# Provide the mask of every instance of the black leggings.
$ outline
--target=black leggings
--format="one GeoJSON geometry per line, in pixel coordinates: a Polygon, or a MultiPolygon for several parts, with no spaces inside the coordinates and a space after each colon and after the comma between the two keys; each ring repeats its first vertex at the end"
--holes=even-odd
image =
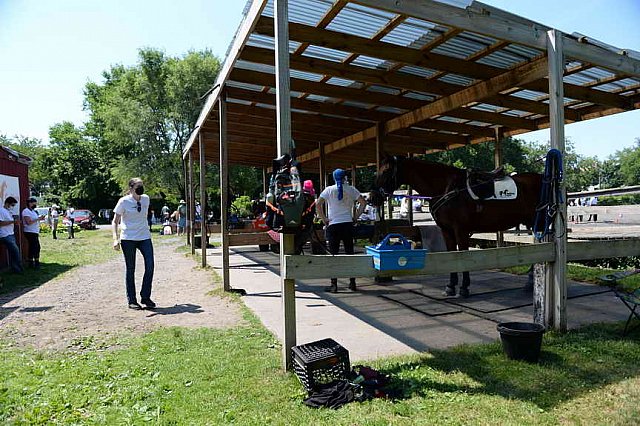
{"type": "MultiPolygon", "coordinates": [[[[346,254],[354,254],[354,239],[353,222],[346,222],[330,225],[327,227],[325,232],[329,247],[329,251],[334,255],[339,253],[340,242],[343,242],[344,246],[344,250],[346,254]]],[[[337,284],[337,278],[331,278],[332,286],[337,284]]],[[[355,285],[355,278],[351,277],[349,282],[355,285]]]]}
{"type": "Polygon", "coordinates": [[[39,259],[40,257],[40,249],[41,249],[39,241],[39,234],[37,233],[25,232],[24,234],[26,239],[28,243],[28,257],[27,255],[28,260],[39,259]]]}

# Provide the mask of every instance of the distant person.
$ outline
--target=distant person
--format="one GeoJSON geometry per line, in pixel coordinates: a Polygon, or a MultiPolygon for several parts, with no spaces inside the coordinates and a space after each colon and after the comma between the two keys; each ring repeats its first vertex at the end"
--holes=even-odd
{"type": "Polygon", "coordinates": [[[67,219],[68,225],[67,224],[68,234],[68,239],[74,239],[75,237],[74,233],[75,215],[75,210],[73,206],[69,206],[66,211],[65,215],[67,219]]]}
{"type": "Polygon", "coordinates": [[[200,221],[201,219],[201,206],[199,202],[197,200],[195,203],[195,219],[196,221],[200,221]]]}
{"type": "Polygon", "coordinates": [[[15,233],[15,226],[19,224],[19,220],[12,215],[11,211],[17,204],[17,200],[13,197],[10,196],[5,199],[2,207],[0,207],[0,242],[7,248],[10,268],[11,267],[14,273],[22,273],[23,271],[20,250],[16,242],[15,233]]]}
{"type": "Polygon", "coordinates": [[[147,221],[147,214],[150,204],[150,199],[144,192],[143,181],[139,178],[131,178],[128,185],[129,189],[128,194],[120,198],[114,209],[114,218],[112,223],[113,239],[113,246],[116,251],[121,248],[124,256],[126,269],[125,282],[129,309],[139,310],[143,308],[137,302],[135,283],[136,249],[140,251],[143,257],[145,269],[140,294],[141,298],[140,302],[150,310],[157,306],[151,299],[152,284],[154,272],[154,255],[151,234],[147,221]],[[121,228],[119,233],[120,224],[121,228]]]}
{"type": "Polygon", "coordinates": [[[22,212],[23,231],[28,244],[28,252],[27,261],[29,266],[35,269],[40,269],[40,251],[41,249],[39,240],[40,226],[40,220],[44,219],[46,215],[39,215],[35,210],[37,203],[36,198],[32,197],[27,200],[27,207],[22,212]]]}
{"type": "Polygon", "coordinates": [[[165,204],[161,209],[161,213],[163,222],[165,222],[169,220],[170,215],[170,211],[169,207],[165,204]]]}
{"type": "Polygon", "coordinates": [[[180,203],[177,211],[178,215],[177,228],[177,235],[181,235],[186,233],[186,215],[187,211],[186,202],[185,200],[180,200],[180,203]]]}
{"type": "Polygon", "coordinates": [[[150,208],[147,217],[147,221],[149,228],[150,231],[152,231],[152,226],[154,219],[154,210],[150,208]]]}
{"type": "Polygon", "coordinates": [[[60,207],[54,204],[51,208],[50,211],[50,224],[52,232],[53,239],[57,239],[57,232],[59,220],[60,212],[60,207]]]}
{"type": "MultiPolygon", "coordinates": [[[[353,228],[355,219],[361,216],[366,206],[366,201],[356,188],[348,184],[346,173],[343,169],[336,169],[333,173],[335,184],[325,188],[319,196],[316,207],[316,212],[326,226],[325,234],[329,244],[329,250],[331,254],[338,254],[341,241],[344,245],[345,254],[354,254],[354,232],[353,228]],[[357,201],[359,205],[354,217],[354,205],[357,201]],[[324,211],[325,203],[327,207],[327,216],[324,211]]],[[[337,278],[331,278],[331,285],[325,290],[333,293],[337,292],[337,278]]],[[[349,290],[356,291],[356,278],[350,278],[349,290]]]]}

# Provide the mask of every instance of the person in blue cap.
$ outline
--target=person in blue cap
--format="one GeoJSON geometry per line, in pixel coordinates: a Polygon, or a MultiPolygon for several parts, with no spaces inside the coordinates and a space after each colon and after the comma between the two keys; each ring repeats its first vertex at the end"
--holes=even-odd
{"type": "MultiPolygon", "coordinates": [[[[341,241],[344,245],[345,254],[354,254],[354,236],[353,227],[356,220],[362,213],[366,206],[366,200],[355,187],[349,185],[346,172],[342,169],[336,169],[333,173],[335,184],[325,188],[319,196],[316,207],[317,214],[326,226],[326,236],[329,246],[329,251],[333,254],[338,254],[341,241]],[[359,205],[354,215],[356,201],[359,205]]],[[[331,286],[325,290],[333,293],[337,292],[337,278],[331,278],[331,286]]],[[[349,290],[356,291],[356,278],[350,278],[349,290]]]]}

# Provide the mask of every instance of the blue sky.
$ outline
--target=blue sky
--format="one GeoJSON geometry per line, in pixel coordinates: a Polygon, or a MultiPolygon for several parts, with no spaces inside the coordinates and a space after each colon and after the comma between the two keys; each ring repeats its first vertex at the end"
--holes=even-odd
{"type": "MultiPolygon", "coordinates": [[[[87,80],[100,81],[102,71],[114,63],[135,64],[139,47],[160,47],[170,55],[179,55],[191,49],[210,49],[219,56],[223,56],[240,20],[245,0],[184,0],[180,1],[158,0],[0,0],[0,134],[33,136],[46,140],[49,126],[65,119],[81,124],[86,118],[82,108],[82,90],[87,80]]],[[[484,0],[490,4],[567,32],[577,31],[619,47],[640,51],[640,0],[484,0]]],[[[566,126],[566,135],[573,140],[579,153],[604,158],[617,150],[634,145],[635,138],[640,137],[640,110],[566,126]]],[[[520,136],[527,140],[548,141],[548,131],[540,131],[520,136]]]]}

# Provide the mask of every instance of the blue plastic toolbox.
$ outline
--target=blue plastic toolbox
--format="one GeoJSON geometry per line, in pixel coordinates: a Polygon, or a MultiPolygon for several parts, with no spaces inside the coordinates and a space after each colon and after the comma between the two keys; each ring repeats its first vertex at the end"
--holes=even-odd
{"type": "Polygon", "coordinates": [[[412,249],[411,244],[405,237],[399,234],[388,234],[380,243],[375,246],[366,246],[366,253],[373,256],[374,266],[377,270],[384,271],[421,269],[425,266],[425,256],[428,250],[424,249],[412,249]],[[397,243],[390,243],[390,239],[397,239],[397,243]]]}

